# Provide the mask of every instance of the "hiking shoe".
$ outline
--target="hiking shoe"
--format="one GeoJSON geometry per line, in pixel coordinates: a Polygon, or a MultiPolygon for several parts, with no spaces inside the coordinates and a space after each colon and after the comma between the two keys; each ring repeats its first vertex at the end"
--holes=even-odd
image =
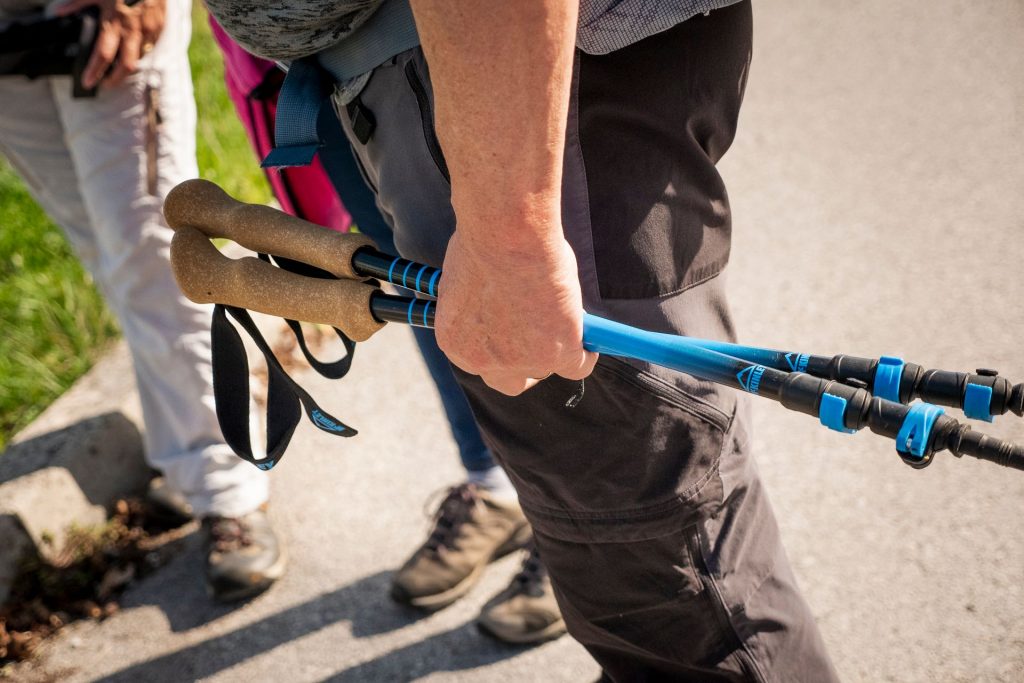
{"type": "Polygon", "coordinates": [[[228,602],[250,598],[262,592],[283,575],[286,564],[286,555],[272,527],[265,504],[255,511],[240,517],[204,517],[202,524],[204,550],[206,554],[206,575],[208,591],[217,601],[228,602]]]}
{"type": "Polygon", "coordinates": [[[550,579],[535,548],[531,549],[520,570],[507,588],[489,601],[482,609],[476,624],[483,632],[505,642],[516,644],[528,644],[539,643],[559,637],[567,630],[554,596],[550,579]]]}
{"type": "Polygon", "coordinates": [[[429,611],[438,610],[451,604],[468,592],[477,581],[488,563],[521,547],[532,535],[518,502],[500,502],[483,489],[468,483],[450,489],[434,516],[434,527],[428,539],[396,573],[391,588],[391,597],[398,602],[429,611]]]}

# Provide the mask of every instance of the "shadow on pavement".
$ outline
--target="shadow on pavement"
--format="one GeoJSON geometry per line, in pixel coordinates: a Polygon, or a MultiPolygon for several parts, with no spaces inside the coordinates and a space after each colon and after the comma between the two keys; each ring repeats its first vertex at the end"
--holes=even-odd
{"type": "Polygon", "coordinates": [[[134,586],[122,597],[120,604],[124,610],[150,605],[160,608],[164,613],[173,632],[177,633],[190,630],[216,620],[239,608],[247,603],[223,604],[212,601],[207,594],[203,577],[203,565],[200,533],[192,533],[185,540],[185,545],[171,562],[158,570],[156,574],[134,586]]]}
{"type": "MultiPolygon", "coordinates": [[[[155,683],[205,678],[253,657],[342,621],[350,622],[354,637],[367,637],[407,627],[425,615],[385,604],[391,572],[378,572],[356,582],[287,609],[235,630],[154,659],[139,663],[99,679],[103,683],[155,683]]],[[[524,651],[488,641],[467,624],[338,673],[336,680],[402,680],[415,670],[420,676],[426,670],[454,670],[485,665],[524,651]]],[[[165,611],[177,631],[208,622],[231,611],[233,606],[214,606],[203,593],[202,585],[189,563],[182,560],[174,577],[169,576],[149,595],[140,590],[132,596],[132,606],[155,604],[165,611]]]]}
{"type": "Polygon", "coordinates": [[[134,423],[122,413],[114,411],[87,417],[76,422],[10,445],[0,453],[0,485],[48,467],[59,467],[68,470],[88,502],[109,507],[116,498],[144,489],[150,475],[142,457],[143,448],[142,435],[134,423]]]}
{"type": "Polygon", "coordinates": [[[410,681],[437,672],[448,672],[472,669],[516,656],[528,650],[532,646],[516,646],[500,643],[480,634],[472,623],[465,623],[457,628],[438,634],[346,669],[326,679],[321,683],[347,683],[385,681],[410,681]]]}

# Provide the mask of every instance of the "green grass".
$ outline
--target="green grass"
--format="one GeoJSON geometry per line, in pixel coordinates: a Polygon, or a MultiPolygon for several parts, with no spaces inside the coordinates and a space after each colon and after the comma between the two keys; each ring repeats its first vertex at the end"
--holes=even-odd
{"type": "MultiPolygon", "coordinates": [[[[0,334],[0,448],[90,367],[118,335],[117,325],[60,232],[37,207],[10,165],[0,156],[0,317],[4,328],[0,334]]],[[[224,90],[221,57],[211,36],[204,9],[193,11],[194,31],[190,53],[199,117],[197,153],[201,175],[222,185],[232,195],[249,202],[267,202],[271,193],[224,90]]]]}
{"type": "Polygon", "coordinates": [[[61,234],[46,218],[31,199],[17,177],[5,162],[0,167],[0,315],[5,324],[0,339],[0,448],[15,431],[29,422],[73,381],[87,370],[105,346],[117,333],[117,326],[61,234]]]}
{"type": "Polygon", "coordinates": [[[271,194],[267,181],[224,88],[222,58],[211,34],[205,10],[201,8],[201,3],[194,3],[193,20],[193,38],[189,53],[198,109],[197,142],[197,157],[201,176],[218,184],[233,196],[243,201],[264,203],[270,200],[271,194]]]}

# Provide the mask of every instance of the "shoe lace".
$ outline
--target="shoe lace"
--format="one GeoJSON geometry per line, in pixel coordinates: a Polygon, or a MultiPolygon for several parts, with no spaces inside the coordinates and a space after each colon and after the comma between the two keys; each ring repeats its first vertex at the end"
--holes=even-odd
{"type": "Polygon", "coordinates": [[[239,518],[219,517],[212,520],[210,528],[210,532],[213,548],[219,552],[230,552],[251,545],[253,541],[249,527],[239,518]]]}
{"type": "Polygon", "coordinates": [[[524,592],[530,595],[537,596],[543,592],[543,580],[547,575],[547,571],[542,562],[536,546],[531,543],[529,547],[529,552],[520,569],[511,582],[516,586],[520,592],[524,592]]]}
{"type": "Polygon", "coordinates": [[[475,485],[466,483],[446,490],[446,495],[432,516],[429,511],[437,500],[439,492],[430,497],[424,511],[425,516],[432,517],[433,530],[422,548],[423,551],[437,553],[444,549],[451,549],[455,547],[455,543],[462,525],[471,519],[474,508],[481,501],[475,485]]]}

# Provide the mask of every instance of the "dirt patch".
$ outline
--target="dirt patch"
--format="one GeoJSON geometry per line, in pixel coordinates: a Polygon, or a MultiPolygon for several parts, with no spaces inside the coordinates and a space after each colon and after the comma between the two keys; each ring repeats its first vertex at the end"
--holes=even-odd
{"type": "Polygon", "coordinates": [[[72,621],[84,618],[102,620],[119,611],[118,597],[132,581],[148,574],[166,563],[185,537],[196,529],[193,522],[170,530],[150,515],[146,505],[138,499],[117,500],[113,516],[104,525],[69,529],[64,550],[51,562],[32,555],[23,559],[6,604],[0,606],[0,666],[31,657],[42,641],[72,621]]]}

